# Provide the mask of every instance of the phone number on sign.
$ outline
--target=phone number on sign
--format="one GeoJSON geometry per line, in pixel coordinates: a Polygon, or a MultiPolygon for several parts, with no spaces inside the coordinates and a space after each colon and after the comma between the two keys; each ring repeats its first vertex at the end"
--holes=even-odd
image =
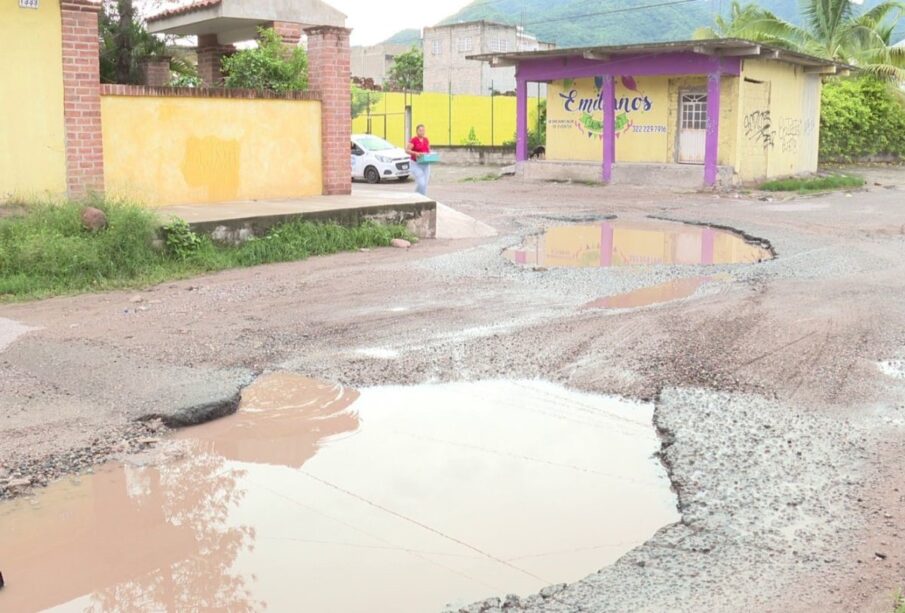
{"type": "Polygon", "coordinates": [[[632,125],[632,131],[636,133],[667,133],[667,129],[666,126],[658,125],[632,125]]]}

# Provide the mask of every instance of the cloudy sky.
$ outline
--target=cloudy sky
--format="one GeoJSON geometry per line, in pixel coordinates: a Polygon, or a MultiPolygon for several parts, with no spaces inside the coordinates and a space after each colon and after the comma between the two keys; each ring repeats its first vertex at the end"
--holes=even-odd
{"type": "MultiPolygon", "coordinates": [[[[471,0],[325,0],[331,5],[348,15],[347,26],[353,29],[352,44],[361,45],[368,45],[381,42],[402,29],[413,28],[419,29],[432,25],[468,4],[471,0]]],[[[136,0],[136,4],[143,15],[152,14],[171,7],[190,4],[193,0],[136,0]]]]}
{"type": "Polygon", "coordinates": [[[400,30],[408,28],[420,28],[432,25],[468,4],[470,0],[328,0],[329,4],[349,15],[347,25],[353,29],[352,44],[374,44],[384,40],[400,30]]]}

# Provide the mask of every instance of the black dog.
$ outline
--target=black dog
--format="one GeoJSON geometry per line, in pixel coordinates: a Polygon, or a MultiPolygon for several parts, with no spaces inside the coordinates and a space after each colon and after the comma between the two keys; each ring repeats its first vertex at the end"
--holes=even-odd
{"type": "Polygon", "coordinates": [[[532,152],[529,159],[536,159],[541,160],[545,159],[545,155],[546,151],[544,146],[537,146],[532,152]]]}

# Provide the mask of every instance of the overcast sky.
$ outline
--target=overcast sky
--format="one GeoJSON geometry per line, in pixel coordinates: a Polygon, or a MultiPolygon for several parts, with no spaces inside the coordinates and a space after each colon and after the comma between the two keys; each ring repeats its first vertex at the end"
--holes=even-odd
{"type": "MultiPolygon", "coordinates": [[[[420,29],[432,25],[468,4],[471,0],[325,0],[329,4],[348,15],[347,26],[353,29],[351,42],[355,45],[369,45],[379,43],[401,30],[411,28],[420,29]]],[[[136,0],[136,4],[143,15],[153,14],[168,8],[190,4],[194,0],[136,0]]],[[[0,0],[4,2],[12,0],[0,0]]]]}
{"type": "Polygon", "coordinates": [[[402,29],[413,28],[419,29],[432,25],[468,4],[470,0],[326,0],[330,4],[348,15],[347,26],[353,29],[352,36],[352,44],[361,45],[368,45],[381,42],[402,29]]]}

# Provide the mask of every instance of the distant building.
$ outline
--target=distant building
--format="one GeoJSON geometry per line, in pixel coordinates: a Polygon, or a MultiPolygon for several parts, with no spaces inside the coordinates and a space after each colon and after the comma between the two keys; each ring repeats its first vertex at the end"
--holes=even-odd
{"type": "Polygon", "coordinates": [[[489,63],[466,60],[471,55],[536,51],[556,48],[554,44],[541,42],[535,37],[525,32],[521,27],[483,21],[474,21],[425,28],[423,34],[424,66],[424,91],[476,95],[490,95],[491,89],[502,93],[514,91],[516,86],[515,67],[491,67],[489,63]]]}
{"type": "Polygon", "coordinates": [[[362,79],[372,79],[374,84],[380,86],[384,85],[388,75],[398,55],[408,52],[413,47],[409,45],[383,43],[378,45],[368,46],[356,46],[351,48],[351,66],[352,76],[362,79]]]}

